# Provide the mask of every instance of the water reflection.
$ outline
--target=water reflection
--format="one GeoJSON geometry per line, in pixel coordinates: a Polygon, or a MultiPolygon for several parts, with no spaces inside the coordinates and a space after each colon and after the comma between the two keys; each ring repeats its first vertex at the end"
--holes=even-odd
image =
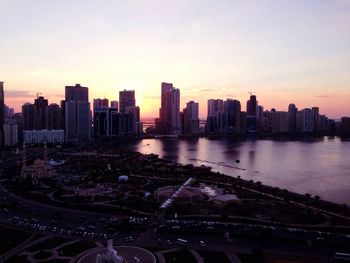
{"type": "Polygon", "coordinates": [[[209,140],[204,138],[187,140],[181,139],[151,139],[140,141],[133,145],[133,149],[145,153],[154,153],[176,162],[211,166],[215,170],[233,176],[240,176],[247,179],[258,180],[266,184],[288,189],[301,193],[315,194],[332,201],[350,204],[350,158],[349,151],[350,141],[342,141],[338,138],[325,138],[307,139],[302,141],[270,140],[255,140],[239,141],[230,139],[220,140],[209,140]],[[237,158],[241,161],[236,163],[237,158]]]}

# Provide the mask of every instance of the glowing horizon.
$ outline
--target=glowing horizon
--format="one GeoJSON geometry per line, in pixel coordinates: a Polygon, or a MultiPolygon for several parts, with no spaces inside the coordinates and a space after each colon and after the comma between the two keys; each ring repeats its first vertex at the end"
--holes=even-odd
{"type": "Polygon", "coordinates": [[[0,25],[2,40],[0,44],[0,81],[4,81],[5,103],[19,111],[23,103],[33,101],[38,91],[52,103],[58,103],[64,96],[64,86],[78,83],[89,88],[89,98],[107,98],[111,100],[118,100],[119,89],[135,89],[137,105],[141,107],[141,118],[157,117],[160,104],[160,83],[164,81],[173,83],[181,92],[181,110],[190,99],[200,103],[200,118],[206,117],[208,99],[239,99],[244,111],[250,90],[256,95],[260,105],[267,109],[287,110],[289,104],[294,103],[300,109],[315,106],[320,107],[320,113],[336,119],[350,115],[350,0],[321,0],[316,2],[267,0],[261,1],[239,1],[223,0],[218,3],[203,0],[155,1],[103,1],[63,1],[47,3],[39,0],[0,0],[0,25]]]}

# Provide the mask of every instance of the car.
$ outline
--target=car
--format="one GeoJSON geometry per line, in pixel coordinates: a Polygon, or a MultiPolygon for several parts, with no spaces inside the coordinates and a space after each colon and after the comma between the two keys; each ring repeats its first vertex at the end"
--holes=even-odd
{"type": "Polygon", "coordinates": [[[206,245],[206,243],[205,242],[201,240],[200,243],[199,241],[200,246],[205,247],[206,245]]]}
{"type": "Polygon", "coordinates": [[[167,241],[166,239],[166,242],[168,245],[172,245],[172,241],[168,239],[167,241]]]}

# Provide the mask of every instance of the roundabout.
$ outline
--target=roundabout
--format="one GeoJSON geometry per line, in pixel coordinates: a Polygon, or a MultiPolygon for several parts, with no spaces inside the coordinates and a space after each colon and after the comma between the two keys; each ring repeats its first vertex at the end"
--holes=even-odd
{"type": "Polygon", "coordinates": [[[86,263],[105,262],[106,259],[113,260],[113,262],[124,263],[132,263],[136,262],[149,263],[155,263],[157,262],[155,257],[152,253],[145,249],[139,247],[133,246],[112,246],[112,243],[109,243],[107,248],[98,248],[92,251],[90,250],[77,261],[77,263],[86,263]]]}

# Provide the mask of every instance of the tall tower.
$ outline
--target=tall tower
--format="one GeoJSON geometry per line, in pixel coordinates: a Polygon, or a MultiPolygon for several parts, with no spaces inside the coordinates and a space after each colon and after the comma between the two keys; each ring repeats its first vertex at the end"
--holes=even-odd
{"type": "Polygon", "coordinates": [[[162,82],[161,85],[161,107],[159,111],[160,132],[166,134],[178,134],[180,131],[180,123],[179,119],[180,109],[180,90],[175,88],[172,83],[168,83],[162,82]]]}
{"type": "Polygon", "coordinates": [[[76,86],[65,86],[65,100],[64,104],[65,108],[64,110],[65,118],[65,133],[66,141],[75,141],[90,140],[90,104],[88,100],[88,88],[84,87],[79,84],[74,85],[76,86]]]}
{"type": "Polygon", "coordinates": [[[135,95],[135,91],[133,90],[127,90],[123,89],[125,90],[119,92],[119,109],[120,113],[126,113],[126,110],[129,106],[129,108],[134,107],[136,106],[135,95]]]}
{"type": "Polygon", "coordinates": [[[61,109],[58,104],[52,103],[48,106],[48,127],[46,127],[50,130],[58,130],[62,129],[61,120],[61,109]]]}
{"type": "Polygon", "coordinates": [[[255,95],[251,95],[249,100],[247,102],[247,127],[248,133],[256,133],[257,131],[257,115],[256,117],[258,102],[255,95]]]}
{"type": "Polygon", "coordinates": [[[197,135],[199,132],[199,104],[193,101],[191,101],[186,104],[186,108],[183,111],[183,116],[184,120],[183,127],[183,133],[189,135],[197,135]]]}
{"type": "Polygon", "coordinates": [[[35,129],[38,130],[47,129],[48,119],[48,100],[41,96],[37,98],[36,98],[34,102],[35,108],[35,129]]]}

